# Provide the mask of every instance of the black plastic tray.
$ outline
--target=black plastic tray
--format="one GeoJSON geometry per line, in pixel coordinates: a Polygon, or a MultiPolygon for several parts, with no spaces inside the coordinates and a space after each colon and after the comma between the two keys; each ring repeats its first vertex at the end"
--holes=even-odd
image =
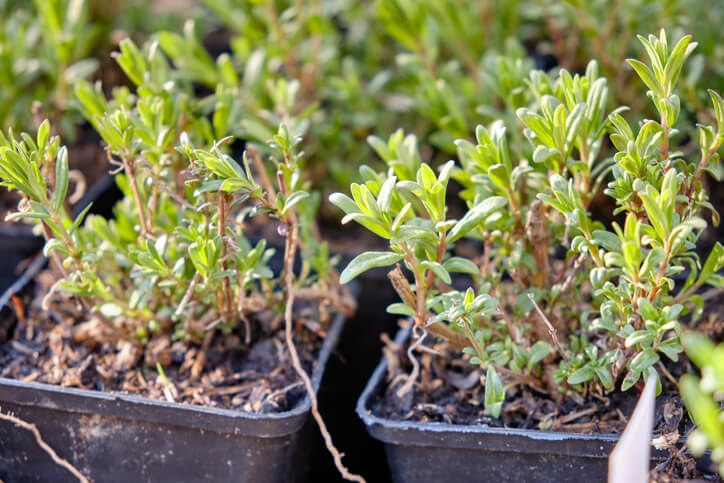
{"type": "MultiPolygon", "coordinates": [[[[314,428],[309,415],[311,404],[307,396],[291,411],[262,415],[232,410],[210,408],[153,400],[136,396],[108,393],[0,378],[0,408],[36,425],[45,440],[55,451],[95,482],[188,482],[207,481],[284,482],[302,481],[309,470],[309,454],[313,446],[314,428]]],[[[0,479],[6,483],[32,481],[72,481],[72,475],[52,461],[38,446],[31,433],[0,420],[0,479]]],[[[312,376],[313,386],[318,390],[327,362],[343,328],[344,318],[338,314],[331,325],[316,360],[312,376]]],[[[30,280],[45,261],[39,258],[0,300],[0,307],[5,307],[11,291],[30,280]]]]}
{"type": "MultiPolygon", "coordinates": [[[[556,483],[606,481],[608,457],[619,438],[616,434],[591,435],[533,430],[454,425],[441,423],[423,423],[387,420],[373,415],[370,409],[370,400],[380,394],[388,363],[383,359],[372,375],[358,401],[356,410],[371,435],[384,443],[392,479],[395,483],[472,482],[488,481],[503,482],[552,482],[556,483]]],[[[395,342],[402,345],[409,338],[410,328],[402,328],[396,336],[395,342]]],[[[652,450],[652,459],[660,459],[663,455],[652,450]]]]}

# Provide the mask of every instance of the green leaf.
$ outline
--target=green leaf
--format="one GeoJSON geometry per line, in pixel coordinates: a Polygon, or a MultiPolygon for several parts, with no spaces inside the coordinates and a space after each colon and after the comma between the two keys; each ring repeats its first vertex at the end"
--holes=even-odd
{"type": "Polygon", "coordinates": [[[720,95],[715,91],[711,89],[708,89],[708,92],[711,98],[714,109],[717,122],[717,127],[719,135],[722,136],[724,135],[724,101],[720,95]]]}
{"type": "Polygon", "coordinates": [[[634,59],[626,59],[630,66],[631,65],[638,75],[639,77],[650,90],[660,96],[664,95],[658,81],[648,66],[642,62],[638,60],[634,59]]]}
{"type": "Polygon", "coordinates": [[[691,35],[686,35],[679,40],[677,44],[672,50],[668,60],[664,68],[664,77],[666,80],[669,89],[673,89],[678,79],[683,64],[697,46],[696,42],[690,43],[691,39],[691,35]]]}
{"type": "Polygon", "coordinates": [[[377,198],[377,202],[378,206],[382,212],[387,212],[389,209],[391,203],[393,191],[395,187],[397,178],[394,175],[385,181],[380,189],[379,194],[377,198]]]}
{"type": "Polygon", "coordinates": [[[396,263],[404,258],[404,256],[393,252],[378,252],[374,251],[360,254],[349,263],[340,276],[340,283],[347,283],[362,273],[373,268],[388,266],[396,263]]]}
{"type": "Polygon", "coordinates": [[[703,391],[699,380],[693,375],[689,374],[685,374],[681,379],[679,383],[680,394],[695,423],[700,427],[699,431],[703,431],[712,441],[715,445],[720,445],[724,444],[724,431],[722,430],[721,415],[719,404],[708,394],[703,391]]]}
{"type": "Polygon", "coordinates": [[[476,275],[480,273],[479,267],[472,261],[466,258],[460,257],[455,256],[448,259],[443,263],[443,267],[449,272],[456,273],[467,273],[472,275],[476,275]]]}
{"type": "Polygon", "coordinates": [[[74,63],[67,67],[64,73],[65,82],[69,84],[73,84],[90,76],[97,70],[99,65],[98,60],[91,58],[86,58],[74,63]]]}
{"type": "Polygon", "coordinates": [[[581,384],[589,381],[593,379],[594,375],[594,371],[590,364],[586,364],[586,365],[576,371],[570,375],[567,379],[567,383],[571,385],[581,384]]]}
{"type": "Polygon", "coordinates": [[[106,317],[110,318],[114,318],[123,315],[123,310],[121,306],[115,303],[110,302],[106,302],[98,306],[98,311],[106,317]]]}
{"type": "Polygon", "coordinates": [[[410,317],[415,315],[415,311],[404,303],[394,303],[389,305],[386,309],[387,313],[398,315],[408,316],[410,317]]]}
{"type": "Polygon", "coordinates": [[[714,247],[701,270],[699,278],[700,283],[707,283],[712,274],[719,271],[724,265],[724,247],[718,241],[714,247]]]}
{"type": "Polygon", "coordinates": [[[505,391],[501,381],[494,367],[491,364],[487,366],[485,385],[485,394],[484,405],[487,412],[494,418],[499,418],[502,407],[505,397],[505,391]]]}
{"type": "Polygon", "coordinates": [[[451,279],[449,274],[445,268],[439,263],[432,261],[427,260],[422,262],[422,266],[427,268],[433,272],[440,280],[447,284],[451,284],[451,279]]]}
{"type": "Polygon", "coordinates": [[[486,218],[491,215],[494,211],[501,209],[507,202],[505,198],[500,196],[494,196],[487,199],[475,206],[466,213],[462,219],[458,221],[454,227],[448,232],[447,237],[448,242],[451,243],[464,236],[472,230],[486,218]]]}
{"type": "Polygon", "coordinates": [[[58,150],[56,161],[56,183],[54,197],[54,208],[56,212],[59,212],[62,208],[67,193],[69,181],[69,165],[67,148],[64,146],[58,150]]]}
{"type": "Polygon", "coordinates": [[[78,227],[79,227],[83,220],[86,215],[90,209],[93,203],[91,202],[77,215],[69,231],[69,233],[73,234],[78,227]]]}
{"type": "Polygon", "coordinates": [[[640,372],[629,372],[624,378],[621,385],[621,390],[626,391],[630,388],[637,383],[640,377],[640,372]]]}
{"type": "Polygon", "coordinates": [[[305,191],[296,191],[290,195],[285,204],[282,213],[286,213],[292,207],[304,199],[308,198],[311,195],[305,191]]]}
{"type": "Polygon", "coordinates": [[[611,374],[609,370],[605,367],[595,367],[594,371],[596,375],[604,387],[605,389],[609,390],[613,388],[614,382],[611,374]]]}
{"type": "Polygon", "coordinates": [[[37,136],[37,143],[39,155],[40,154],[44,153],[49,139],[50,131],[50,124],[47,118],[41,124],[38,129],[37,136]]]}
{"type": "Polygon", "coordinates": [[[683,334],[682,338],[682,342],[688,356],[698,367],[703,367],[712,360],[715,348],[715,344],[707,337],[692,331],[683,334]]]}
{"type": "Polygon", "coordinates": [[[594,230],[592,233],[594,242],[606,250],[614,252],[621,251],[621,241],[615,234],[608,231],[602,230],[594,230]]]}
{"type": "Polygon", "coordinates": [[[53,252],[57,251],[65,255],[69,255],[70,252],[66,245],[60,240],[56,238],[52,238],[45,243],[43,250],[43,256],[49,257],[53,252]]]}
{"type": "Polygon", "coordinates": [[[546,342],[542,341],[538,341],[531,347],[528,353],[528,357],[527,366],[529,369],[549,355],[551,351],[551,346],[546,342]]]}
{"type": "Polygon", "coordinates": [[[647,330],[637,330],[630,334],[625,340],[625,347],[632,347],[638,344],[649,346],[653,343],[656,337],[655,331],[647,330]]]}
{"type": "Polygon", "coordinates": [[[635,356],[633,360],[631,360],[630,365],[630,369],[636,373],[640,373],[652,366],[660,359],[659,355],[651,348],[647,348],[635,356]]]}

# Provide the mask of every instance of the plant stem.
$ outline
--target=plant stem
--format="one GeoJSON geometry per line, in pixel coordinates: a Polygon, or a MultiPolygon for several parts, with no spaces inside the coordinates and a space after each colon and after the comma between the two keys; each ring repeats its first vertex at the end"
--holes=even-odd
{"type": "Polygon", "coordinates": [[[688,195],[689,199],[693,197],[697,182],[701,175],[701,171],[708,163],[711,158],[718,149],[721,144],[719,137],[717,136],[707,152],[702,158],[696,168],[691,184],[688,195]]]}
{"type": "MultiPolygon", "coordinates": [[[[228,269],[228,262],[226,259],[227,254],[226,225],[226,195],[220,188],[218,191],[218,228],[217,233],[221,240],[221,249],[222,269],[225,273],[228,269]]],[[[225,304],[220,305],[220,309],[224,311],[223,317],[226,323],[230,322],[231,315],[234,311],[233,306],[233,299],[231,290],[230,277],[224,275],[223,282],[223,291],[225,304]]]]}
{"type": "MultiPolygon", "coordinates": [[[[395,268],[388,273],[388,277],[393,287],[402,301],[406,304],[411,307],[415,305],[415,296],[409,283],[403,274],[398,263],[395,268]]],[[[435,322],[431,324],[425,324],[427,330],[444,339],[460,350],[464,349],[467,345],[466,341],[464,336],[447,325],[441,322],[435,322]]],[[[427,319],[427,315],[424,317],[427,319]]]]}
{"type": "Polygon", "coordinates": [[[141,228],[141,235],[145,236],[151,232],[145,215],[145,207],[137,183],[135,167],[134,163],[130,162],[126,157],[121,157],[124,168],[128,176],[133,195],[137,206],[141,228]]]}
{"type": "Polygon", "coordinates": [[[174,314],[176,317],[180,317],[193,294],[193,291],[196,285],[200,281],[201,275],[196,271],[185,293],[174,314]]]}
{"type": "Polygon", "coordinates": [[[264,189],[267,193],[267,197],[273,210],[276,206],[276,191],[273,186],[264,167],[259,151],[255,147],[250,145],[246,150],[249,154],[261,180],[261,183],[264,189]]]}
{"type": "Polygon", "coordinates": [[[509,316],[502,306],[499,303],[498,308],[499,312],[500,310],[501,315],[505,322],[509,332],[511,336],[516,343],[520,345],[529,346],[529,341],[521,336],[520,332],[514,324],[509,316]]]}
{"type": "Polygon", "coordinates": [[[561,345],[557,335],[557,332],[555,328],[538,305],[535,300],[534,295],[529,293],[528,296],[540,318],[545,324],[548,330],[548,332],[558,351],[565,360],[568,361],[569,357],[561,345]]]}
{"type": "Polygon", "coordinates": [[[482,348],[478,342],[473,332],[469,325],[469,322],[465,317],[463,326],[468,339],[475,350],[481,357],[483,353],[482,348]]]}
{"type": "Polygon", "coordinates": [[[663,130],[661,152],[662,160],[667,160],[669,157],[669,136],[670,128],[667,124],[667,121],[665,117],[662,117],[662,121],[661,123],[663,130]]]}
{"type": "Polygon", "coordinates": [[[549,270],[549,266],[547,225],[545,217],[545,208],[541,200],[536,200],[531,205],[526,226],[527,235],[530,242],[532,254],[536,262],[537,270],[534,276],[535,285],[539,287],[544,287],[548,285],[549,270]]]}
{"type": "Polygon", "coordinates": [[[670,250],[666,246],[666,254],[659,267],[655,281],[655,284],[648,297],[649,301],[653,301],[655,297],[660,290],[661,280],[665,275],[666,269],[668,266],[671,255],[670,250]]]}

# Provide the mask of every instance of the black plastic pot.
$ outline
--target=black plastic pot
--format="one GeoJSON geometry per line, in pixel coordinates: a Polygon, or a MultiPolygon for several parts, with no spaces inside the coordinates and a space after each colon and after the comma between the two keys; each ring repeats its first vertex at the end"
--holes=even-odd
{"type": "MultiPolygon", "coordinates": [[[[453,482],[457,483],[487,481],[504,482],[552,482],[556,483],[606,481],[608,457],[618,439],[618,435],[612,434],[593,435],[477,426],[463,426],[440,423],[423,423],[387,420],[373,415],[370,408],[374,398],[381,394],[387,363],[384,359],[377,367],[358,401],[357,412],[372,436],[384,443],[392,478],[395,483],[453,482]]],[[[404,345],[410,333],[410,328],[400,330],[394,341],[404,345]]],[[[653,460],[664,456],[652,450],[653,460]]]]}
{"type": "MultiPolygon", "coordinates": [[[[43,438],[53,449],[96,483],[125,481],[142,482],[192,482],[205,481],[286,482],[303,481],[309,470],[309,456],[314,440],[313,421],[309,418],[310,402],[308,396],[291,411],[262,415],[238,411],[194,406],[153,400],[136,396],[115,394],[0,378],[0,407],[37,426],[43,438]]],[[[73,481],[70,473],[52,461],[29,432],[0,420],[0,479],[6,483],[32,481],[73,481]]],[[[344,318],[339,314],[331,325],[318,355],[312,375],[313,386],[318,390],[327,362],[343,328],[344,318]]],[[[5,295],[0,302],[7,302],[5,295]]]]}

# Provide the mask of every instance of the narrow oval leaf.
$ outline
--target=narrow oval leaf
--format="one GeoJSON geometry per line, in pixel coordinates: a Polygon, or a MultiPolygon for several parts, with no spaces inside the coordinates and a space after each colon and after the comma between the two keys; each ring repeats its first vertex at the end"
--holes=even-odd
{"type": "Polygon", "coordinates": [[[341,283],[347,283],[362,273],[373,268],[388,266],[398,262],[404,256],[393,252],[367,252],[359,255],[352,260],[343,271],[339,278],[341,283]]]}
{"type": "Polygon", "coordinates": [[[54,208],[56,212],[60,211],[61,209],[67,193],[69,180],[69,165],[67,148],[64,146],[59,149],[56,160],[56,184],[54,196],[54,208]]]}
{"type": "Polygon", "coordinates": [[[448,233],[447,240],[451,243],[466,235],[477,225],[495,211],[503,207],[507,202],[505,198],[500,196],[493,196],[480,203],[468,211],[462,219],[458,221],[454,227],[448,233]]]}

